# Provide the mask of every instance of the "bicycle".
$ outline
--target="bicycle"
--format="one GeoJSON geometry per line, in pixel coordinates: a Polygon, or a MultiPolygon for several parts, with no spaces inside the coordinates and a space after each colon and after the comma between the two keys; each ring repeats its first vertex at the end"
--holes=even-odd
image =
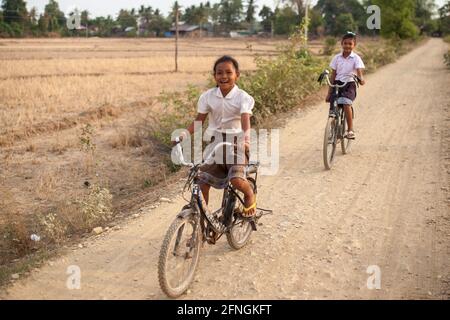
{"type": "MultiPolygon", "coordinates": [[[[158,264],[158,276],[161,289],[168,297],[175,298],[186,292],[192,282],[198,265],[201,248],[205,242],[214,244],[225,234],[229,245],[235,250],[239,250],[247,244],[253,231],[257,231],[258,220],[264,215],[273,212],[269,210],[258,208],[255,217],[245,218],[240,214],[244,205],[243,195],[229,183],[223,193],[221,208],[212,212],[207,206],[199,186],[197,176],[200,167],[205,163],[209,164],[213,163],[213,156],[222,146],[233,146],[233,144],[226,142],[219,143],[201,163],[196,165],[185,161],[179,139],[175,147],[181,165],[189,167],[188,177],[182,193],[187,189],[191,191],[191,199],[184,199],[188,202],[174,220],[166,233],[160,252],[158,264]]],[[[247,179],[250,183],[255,194],[257,193],[257,181],[259,162],[247,164],[247,179]]]]}
{"type": "MultiPolygon", "coordinates": [[[[347,121],[343,106],[344,105],[336,103],[339,96],[339,89],[345,87],[349,81],[346,82],[341,85],[331,83],[329,79],[329,71],[325,70],[319,77],[318,82],[321,83],[326,79],[327,84],[334,89],[333,112],[328,117],[328,118],[325,130],[323,145],[323,157],[324,165],[327,170],[330,170],[333,164],[335,155],[336,148],[339,142],[341,145],[341,150],[344,155],[350,152],[352,141],[352,139],[348,139],[345,134],[346,131],[347,121]]],[[[352,77],[358,88],[359,86],[360,80],[356,75],[352,74],[348,76],[352,77]]],[[[351,106],[353,118],[354,118],[354,110],[351,106]]]]}

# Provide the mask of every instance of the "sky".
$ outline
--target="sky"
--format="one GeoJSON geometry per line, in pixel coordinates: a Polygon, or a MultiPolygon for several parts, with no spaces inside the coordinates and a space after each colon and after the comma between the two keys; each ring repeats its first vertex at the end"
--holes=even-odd
{"type": "MultiPolygon", "coordinates": [[[[120,9],[126,9],[137,8],[142,5],[151,6],[155,9],[159,8],[166,16],[169,11],[174,1],[175,0],[57,0],[62,11],[68,13],[75,7],[83,10],[87,9],[93,16],[104,16],[111,15],[115,18],[120,9]]],[[[26,0],[28,8],[36,7],[39,13],[43,12],[45,6],[48,2],[48,0],[26,0]]],[[[258,6],[257,13],[263,5],[265,5],[275,9],[276,4],[281,2],[281,0],[255,0],[256,4],[258,6]]],[[[184,7],[190,6],[194,4],[197,5],[202,2],[206,2],[206,0],[178,0],[179,4],[184,7]]],[[[444,4],[446,0],[435,0],[436,4],[440,7],[444,4]]],[[[211,3],[216,3],[221,0],[210,0],[211,3]]],[[[317,0],[309,1],[313,4],[317,3],[317,0]]]]}

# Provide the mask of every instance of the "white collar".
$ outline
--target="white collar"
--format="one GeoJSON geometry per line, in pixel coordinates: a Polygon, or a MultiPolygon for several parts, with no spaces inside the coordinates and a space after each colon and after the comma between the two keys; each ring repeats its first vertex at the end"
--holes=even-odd
{"type": "MultiPolygon", "coordinates": [[[[351,57],[352,58],[356,57],[355,56],[355,52],[354,54],[353,50],[347,58],[351,57]]],[[[344,55],[343,57],[343,52],[341,52],[340,55],[341,56],[345,59],[344,55]]]]}
{"type": "Polygon", "coordinates": [[[239,89],[237,85],[235,84],[231,91],[224,97],[223,96],[222,91],[221,93],[220,87],[217,87],[215,92],[216,96],[220,98],[231,99],[235,96],[238,90],[239,89]]]}

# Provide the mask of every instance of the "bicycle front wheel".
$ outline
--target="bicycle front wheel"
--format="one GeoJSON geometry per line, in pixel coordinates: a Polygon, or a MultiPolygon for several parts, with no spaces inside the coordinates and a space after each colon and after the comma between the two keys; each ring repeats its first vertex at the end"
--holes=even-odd
{"type": "Polygon", "coordinates": [[[160,286],[163,292],[168,296],[172,298],[180,297],[189,287],[193,280],[199,259],[202,241],[201,232],[201,228],[199,218],[191,214],[184,217],[177,217],[170,226],[167,232],[162,245],[159,258],[158,269],[158,274],[160,286]]]}
{"type": "Polygon", "coordinates": [[[327,170],[330,170],[334,161],[335,152],[337,143],[336,120],[335,118],[329,117],[326,125],[323,144],[323,157],[324,165],[327,170]]]}

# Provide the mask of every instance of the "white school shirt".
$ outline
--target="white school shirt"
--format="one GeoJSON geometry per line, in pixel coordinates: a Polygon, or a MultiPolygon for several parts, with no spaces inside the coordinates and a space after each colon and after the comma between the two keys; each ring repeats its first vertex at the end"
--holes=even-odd
{"type": "Polygon", "coordinates": [[[197,111],[200,113],[209,114],[208,119],[208,127],[206,131],[206,136],[212,136],[215,132],[228,133],[239,133],[242,131],[241,120],[241,114],[246,113],[251,114],[255,103],[253,97],[243,90],[241,90],[236,84],[231,91],[224,98],[219,87],[212,88],[203,93],[199,98],[197,111]]]}
{"type": "Polygon", "coordinates": [[[342,52],[334,56],[330,64],[331,68],[336,71],[336,80],[344,82],[353,81],[355,80],[347,75],[352,74],[356,74],[357,69],[364,69],[365,67],[364,63],[359,55],[352,51],[350,55],[345,59],[342,52]]]}

